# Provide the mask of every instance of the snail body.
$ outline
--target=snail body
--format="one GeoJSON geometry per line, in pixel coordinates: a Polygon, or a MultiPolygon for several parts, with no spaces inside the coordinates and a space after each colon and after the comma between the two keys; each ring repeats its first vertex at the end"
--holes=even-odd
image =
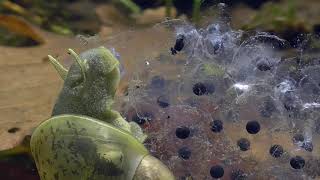
{"type": "Polygon", "coordinates": [[[111,109],[116,90],[118,86],[120,79],[119,61],[117,60],[109,50],[103,47],[98,48],[90,49],[78,55],[71,49],[69,49],[69,53],[73,56],[76,62],[71,65],[69,71],[63,70],[63,67],[53,57],[49,56],[50,60],[59,72],[64,72],[63,74],[59,73],[64,80],[64,84],[52,111],[52,116],[64,114],[77,114],[89,116],[112,124],[117,127],[130,132],[142,142],[146,137],[142,132],[139,126],[133,122],[129,123],[125,120],[122,117],[118,112],[111,109]]]}

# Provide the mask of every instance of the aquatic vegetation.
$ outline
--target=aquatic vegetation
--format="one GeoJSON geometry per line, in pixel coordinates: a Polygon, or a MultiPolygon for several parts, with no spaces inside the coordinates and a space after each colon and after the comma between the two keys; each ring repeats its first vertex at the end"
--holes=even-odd
{"type": "Polygon", "coordinates": [[[117,4],[121,7],[119,8],[127,9],[125,10],[129,13],[127,14],[139,14],[141,11],[140,7],[135,4],[135,3],[130,0],[121,0],[117,1],[113,1],[114,4],[117,4]]]}
{"type": "Polygon", "coordinates": [[[33,46],[42,44],[45,42],[44,38],[40,36],[34,28],[24,20],[23,19],[16,16],[10,15],[0,15],[0,28],[1,34],[6,34],[5,36],[1,36],[0,38],[0,42],[2,45],[11,46],[21,47],[22,46],[33,46]]]}
{"type": "Polygon", "coordinates": [[[264,5],[262,11],[257,14],[249,24],[244,27],[245,28],[250,29],[258,27],[263,27],[267,29],[274,30],[278,31],[276,32],[281,32],[287,29],[288,27],[295,28],[301,25],[301,21],[297,15],[297,4],[296,0],[289,0],[281,6],[277,4],[268,3],[264,5]]]}

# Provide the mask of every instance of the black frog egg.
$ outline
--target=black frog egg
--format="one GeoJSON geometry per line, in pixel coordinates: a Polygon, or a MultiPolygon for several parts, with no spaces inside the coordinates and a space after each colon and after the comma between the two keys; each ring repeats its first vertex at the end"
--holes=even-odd
{"type": "Polygon", "coordinates": [[[176,53],[180,51],[184,48],[185,42],[184,44],[185,36],[183,34],[179,34],[176,39],[176,41],[174,47],[172,47],[170,48],[171,52],[172,55],[178,54],[176,53]]]}
{"type": "Polygon", "coordinates": [[[218,54],[219,50],[222,50],[223,48],[223,43],[220,41],[213,41],[209,39],[206,39],[205,44],[206,42],[207,51],[211,54],[218,54]]]}
{"type": "Polygon", "coordinates": [[[269,151],[270,155],[275,158],[277,158],[281,157],[284,152],[283,147],[280,145],[275,145],[271,146],[271,147],[269,151]]]}
{"type": "Polygon", "coordinates": [[[260,130],[260,126],[259,122],[255,121],[249,121],[246,126],[246,129],[249,134],[257,134],[260,130]]]}
{"type": "Polygon", "coordinates": [[[198,96],[201,96],[206,94],[207,92],[207,88],[205,84],[201,82],[194,84],[193,88],[192,89],[194,94],[198,96]]]}
{"type": "Polygon", "coordinates": [[[175,130],[176,137],[178,137],[180,139],[185,139],[189,137],[190,135],[190,129],[187,127],[185,126],[180,127],[176,128],[176,132],[175,130]]]}
{"type": "Polygon", "coordinates": [[[302,146],[306,151],[311,152],[313,151],[313,146],[312,142],[304,142],[302,145],[302,146]]]}
{"type": "Polygon", "coordinates": [[[214,120],[211,124],[211,131],[217,133],[222,131],[223,129],[223,122],[220,120],[214,120]]]}
{"type": "Polygon", "coordinates": [[[261,60],[257,62],[257,68],[261,71],[266,71],[271,70],[271,66],[268,62],[264,60],[261,60]]]}
{"type": "Polygon", "coordinates": [[[211,167],[210,171],[210,175],[214,178],[219,178],[223,177],[224,173],[224,170],[222,166],[218,165],[215,165],[211,167]]]}
{"type": "Polygon", "coordinates": [[[189,159],[191,155],[191,150],[187,147],[183,147],[179,149],[178,152],[179,157],[185,160],[189,159]]]}
{"type": "Polygon", "coordinates": [[[302,169],[305,165],[305,160],[300,156],[296,156],[290,159],[290,164],[293,169],[302,169]]]}
{"type": "Polygon", "coordinates": [[[132,121],[133,121],[140,125],[143,125],[146,121],[144,118],[140,117],[136,114],[132,117],[132,121]]]}
{"type": "Polygon", "coordinates": [[[284,93],[283,100],[282,99],[283,107],[288,111],[297,111],[299,107],[297,106],[299,106],[298,101],[296,94],[292,91],[288,91],[284,93]]]}
{"type": "Polygon", "coordinates": [[[179,35],[178,36],[176,40],[176,44],[175,42],[174,49],[177,51],[181,51],[182,50],[184,46],[184,42],[185,36],[181,34],[179,35]]]}
{"type": "Polygon", "coordinates": [[[153,118],[153,114],[150,112],[143,112],[139,114],[137,114],[137,113],[132,116],[132,121],[136,122],[137,124],[142,125],[146,123],[147,121],[151,121],[153,118]]]}
{"type": "Polygon", "coordinates": [[[213,94],[215,91],[215,86],[212,82],[208,81],[204,82],[199,82],[194,84],[192,88],[193,93],[198,96],[207,95],[213,94]]]}
{"type": "Polygon", "coordinates": [[[245,138],[242,138],[238,140],[237,143],[237,144],[241,151],[246,151],[250,149],[250,141],[249,140],[245,138]]]}

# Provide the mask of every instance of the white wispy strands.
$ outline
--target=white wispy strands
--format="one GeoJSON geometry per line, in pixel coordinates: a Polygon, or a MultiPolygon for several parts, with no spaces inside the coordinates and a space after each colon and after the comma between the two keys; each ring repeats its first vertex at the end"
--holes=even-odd
{"type": "Polygon", "coordinates": [[[314,103],[307,103],[303,104],[303,109],[314,108],[320,108],[320,103],[312,102],[314,103]]]}
{"type": "Polygon", "coordinates": [[[281,93],[286,93],[284,92],[292,91],[293,90],[293,86],[292,82],[288,81],[290,80],[286,80],[282,82],[279,84],[279,89],[281,93]]]}
{"type": "Polygon", "coordinates": [[[246,84],[237,83],[233,85],[234,88],[244,91],[248,91],[250,89],[250,85],[246,84]]]}

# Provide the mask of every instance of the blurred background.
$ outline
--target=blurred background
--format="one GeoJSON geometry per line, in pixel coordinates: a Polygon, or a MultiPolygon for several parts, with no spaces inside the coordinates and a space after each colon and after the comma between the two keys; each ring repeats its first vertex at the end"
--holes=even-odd
{"type": "Polygon", "coordinates": [[[143,28],[162,21],[167,17],[188,19],[197,24],[205,21],[205,17],[211,19],[215,13],[212,7],[219,2],[223,2],[229,5],[232,16],[232,23],[235,28],[252,29],[258,28],[265,31],[275,32],[281,34],[289,39],[300,33],[312,32],[316,32],[320,29],[319,24],[318,1],[314,0],[301,1],[297,0],[232,0],[226,1],[204,0],[53,0],[49,1],[35,0],[3,0],[0,5],[1,19],[1,37],[0,41],[1,45],[14,46],[34,46],[42,43],[41,38],[32,35],[25,29],[17,27],[19,21],[25,21],[44,30],[58,34],[65,35],[84,34],[93,35],[99,33],[111,33],[120,29],[135,28],[143,28]]]}
{"type": "MultiPolygon", "coordinates": [[[[301,42],[309,33],[320,35],[320,0],[228,0],[224,1],[208,0],[52,0],[48,1],[42,0],[0,0],[0,7],[0,141],[0,150],[5,150],[27,142],[33,128],[50,116],[51,110],[62,83],[55,71],[50,65],[47,58],[47,54],[51,54],[56,57],[67,48],[76,48],[84,44],[90,36],[96,37],[100,41],[128,31],[141,32],[165,20],[179,18],[190,22],[199,27],[213,22],[217,15],[216,4],[223,2],[227,4],[231,19],[231,24],[234,29],[242,29],[248,31],[266,31],[279,36],[287,40],[293,48],[297,48],[301,42]]],[[[11,158],[1,157],[0,164],[0,170],[7,173],[0,173],[0,179],[35,179],[39,179],[34,164],[27,155],[11,158]]],[[[139,43],[144,44],[148,41],[145,37],[155,36],[148,30],[143,36],[139,37],[139,43]]],[[[127,47],[135,47],[135,44],[126,44],[127,47]]]]}
{"type": "Polygon", "coordinates": [[[304,1],[294,0],[228,0],[224,1],[210,0],[53,0],[49,1],[35,0],[2,0],[0,6],[1,19],[0,40],[0,44],[5,46],[24,47],[40,45],[45,40],[33,33],[31,26],[35,26],[45,31],[67,36],[79,34],[93,35],[100,33],[104,35],[131,28],[145,28],[154,24],[162,21],[166,18],[180,18],[189,20],[198,25],[213,19],[216,13],[213,8],[217,3],[222,2],[226,3],[230,8],[232,20],[232,24],[234,28],[240,28],[248,30],[257,29],[276,33],[291,41],[302,33],[318,32],[320,28],[319,21],[319,1],[315,0],[308,0],[304,1]]]}

